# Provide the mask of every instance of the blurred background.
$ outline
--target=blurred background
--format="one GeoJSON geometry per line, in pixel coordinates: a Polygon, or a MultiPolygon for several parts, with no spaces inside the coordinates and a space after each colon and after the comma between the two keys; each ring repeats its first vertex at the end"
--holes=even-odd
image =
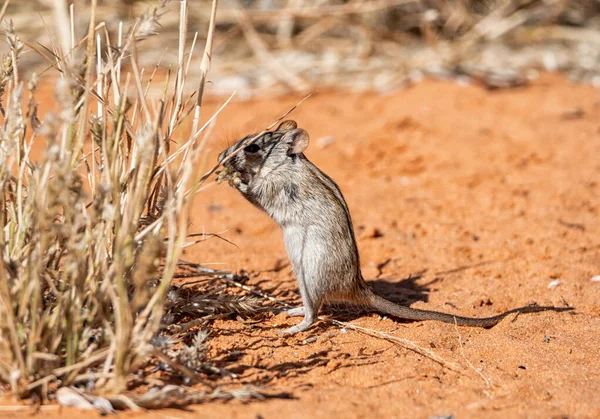
{"type": "MultiPolygon", "coordinates": [[[[600,0],[220,0],[217,16],[217,25],[209,92],[213,94],[226,94],[237,89],[241,97],[305,92],[320,88],[383,92],[397,89],[429,76],[481,84],[491,89],[525,85],[542,71],[563,71],[573,80],[600,85],[600,0]]],[[[134,17],[143,13],[156,14],[158,23],[150,30],[162,34],[144,41],[151,44],[138,48],[141,66],[154,67],[157,61],[165,68],[177,61],[178,1],[100,0],[98,21],[105,21],[113,40],[119,30],[119,22],[123,22],[123,33],[131,27],[134,17]]],[[[33,44],[51,45],[58,3],[66,12],[73,3],[79,36],[86,33],[89,0],[29,0],[12,2],[5,16],[12,20],[18,35],[33,44]]],[[[210,0],[190,0],[189,5],[190,43],[197,31],[198,39],[189,77],[199,76],[198,69],[210,12],[210,0]]],[[[48,65],[38,54],[30,53],[24,56],[21,67],[28,72],[48,65]]],[[[4,53],[7,47],[4,42],[1,47],[4,53]]]]}

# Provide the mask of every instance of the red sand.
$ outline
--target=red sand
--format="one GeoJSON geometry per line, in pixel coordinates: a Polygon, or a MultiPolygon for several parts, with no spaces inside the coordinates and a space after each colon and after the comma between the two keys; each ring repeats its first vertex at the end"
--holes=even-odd
{"type": "MultiPolygon", "coordinates": [[[[151,413],[150,417],[223,417],[246,418],[369,417],[425,418],[453,414],[455,418],[600,417],[600,283],[591,281],[600,271],[600,96],[596,88],[568,83],[563,77],[550,75],[523,89],[488,92],[478,87],[431,81],[388,95],[327,93],[315,95],[294,112],[293,117],[313,138],[306,155],[340,185],[353,216],[364,275],[377,292],[391,299],[416,307],[482,317],[534,302],[543,305],[573,305],[576,314],[550,312],[509,317],[491,330],[467,328],[433,322],[400,322],[373,314],[350,317],[333,313],[334,317],[409,340],[460,366],[458,373],[395,344],[321,322],[305,333],[282,339],[275,332],[301,319],[270,315],[262,322],[248,327],[232,319],[215,323],[210,356],[240,376],[231,385],[255,384],[271,392],[290,392],[295,399],[210,404],[192,407],[191,412],[168,410],[151,413]],[[236,362],[224,361],[234,350],[239,353],[236,362]],[[552,280],[560,281],[555,288],[547,287],[552,280]],[[410,278],[423,270],[421,278],[410,278]]],[[[184,256],[187,260],[232,271],[243,269],[252,273],[249,285],[297,305],[296,282],[287,263],[279,227],[225,184],[209,188],[197,198],[191,231],[220,232],[240,248],[215,240],[202,243],[184,256]]],[[[297,102],[296,96],[282,99],[232,104],[221,115],[212,145],[211,164],[221,149],[245,134],[262,129],[297,102]]],[[[65,409],[42,413],[46,416],[76,417],[83,413],[65,409]]],[[[204,111],[206,116],[218,105],[215,101],[204,111]]]]}

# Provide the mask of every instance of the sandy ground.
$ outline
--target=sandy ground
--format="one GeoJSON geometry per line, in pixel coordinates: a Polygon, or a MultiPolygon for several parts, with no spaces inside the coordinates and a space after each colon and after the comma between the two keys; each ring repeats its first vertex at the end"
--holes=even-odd
{"type": "MultiPolygon", "coordinates": [[[[392,300],[415,307],[482,317],[532,303],[576,307],[575,313],[546,313],[512,316],[490,329],[476,329],[431,322],[404,322],[368,313],[353,315],[333,310],[325,315],[412,341],[458,367],[452,370],[399,345],[324,322],[299,335],[283,338],[275,332],[298,322],[298,318],[269,314],[261,323],[246,325],[234,320],[215,322],[210,357],[237,374],[238,380],[222,380],[236,387],[246,384],[260,385],[270,393],[288,392],[293,398],[250,402],[215,403],[193,407],[188,412],[169,410],[152,413],[149,417],[196,417],[271,418],[342,417],[428,418],[450,414],[457,418],[600,418],[600,283],[590,280],[600,273],[600,95],[598,89],[571,84],[562,77],[549,75],[524,89],[489,92],[477,87],[430,81],[388,95],[320,93],[303,104],[292,116],[313,138],[306,155],[340,185],[353,216],[364,276],[377,292],[392,300]]],[[[277,225],[225,184],[209,188],[198,197],[190,230],[222,233],[239,247],[214,239],[186,253],[185,259],[221,269],[249,271],[248,285],[294,305],[300,302],[277,225]]],[[[221,148],[247,134],[264,128],[300,99],[290,98],[233,104],[220,116],[212,143],[211,162],[221,148]]],[[[40,413],[45,416],[82,414],[64,409],[40,413]]]]}

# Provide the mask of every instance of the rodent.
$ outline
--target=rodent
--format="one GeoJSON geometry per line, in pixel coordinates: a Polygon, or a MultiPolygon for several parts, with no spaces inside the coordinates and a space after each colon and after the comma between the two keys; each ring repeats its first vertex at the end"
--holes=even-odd
{"type": "Polygon", "coordinates": [[[351,218],[345,199],[336,183],[306,158],[303,153],[309,144],[309,133],[299,128],[294,120],[283,121],[274,131],[268,131],[253,139],[256,134],[247,136],[220,153],[218,161],[224,168],[216,181],[229,180],[230,185],[239,190],[246,199],[269,214],[282,229],[285,247],[298,283],[303,306],[288,311],[289,316],[304,316],[304,321],[282,332],[291,334],[306,330],[316,321],[319,310],[324,302],[349,302],[369,307],[378,312],[409,320],[435,320],[462,326],[491,327],[511,313],[526,313],[550,310],[557,311],[571,310],[571,307],[529,306],[511,310],[492,317],[482,318],[471,318],[434,311],[416,309],[396,304],[374,293],[368,286],[362,276],[358,251],[351,218]]]}

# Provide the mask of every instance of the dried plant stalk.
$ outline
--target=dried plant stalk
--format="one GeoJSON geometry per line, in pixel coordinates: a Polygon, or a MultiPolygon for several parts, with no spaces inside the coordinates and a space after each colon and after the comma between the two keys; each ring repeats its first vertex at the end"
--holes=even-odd
{"type": "MultiPolygon", "coordinates": [[[[97,0],[93,0],[85,15],[90,16],[85,41],[74,39],[75,30],[64,1],[55,4],[61,44],[47,49],[58,72],[55,112],[38,121],[35,102],[37,75],[25,86],[19,74],[19,63],[25,44],[10,24],[6,33],[10,51],[4,56],[0,70],[0,98],[4,113],[0,136],[0,378],[19,398],[59,381],[62,387],[77,383],[88,373],[97,390],[116,395],[127,389],[129,376],[152,357],[165,357],[152,343],[162,328],[166,296],[176,272],[181,251],[187,242],[188,208],[196,193],[197,164],[202,152],[196,140],[209,126],[198,128],[195,120],[193,134],[178,148],[188,150],[175,165],[170,144],[197,105],[188,106],[181,101],[189,67],[186,63],[187,2],[181,0],[179,62],[173,90],[167,85],[160,107],[149,100],[142,71],[136,60],[136,51],[146,48],[168,6],[164,0],[138,18],[124,38],[112,39],[102,22],[97,23],[97,0]],[[29,156],[33,144],[43,139],[47,145],[40,162],[29,156]],[[153,227],[140,236],[151,219],[153,227]]],[[[243,303],[212,296],[221,312],[234,311],[243,303]]],[[[209,53],[202,68],[205,74],[211,65],[209,53]]],[[[170,311],[183,308],[169,301],[170,311]]],[[[182,369],[199,378],[188,365],[182,369]]],[[[209,33],[214,32],[214,18],[209,33]]],[[[212,6],[214,16],[217,1],[212,6]]]]}

